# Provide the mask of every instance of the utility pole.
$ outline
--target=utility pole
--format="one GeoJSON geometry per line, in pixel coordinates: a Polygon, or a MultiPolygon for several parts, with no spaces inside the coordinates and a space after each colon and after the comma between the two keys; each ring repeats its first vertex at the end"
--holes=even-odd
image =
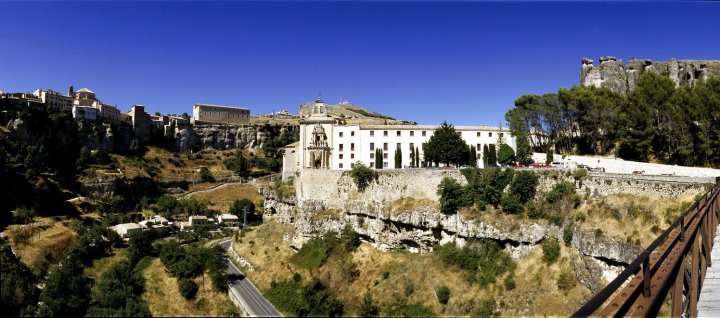
{"type": "Polygon", "coordinates": [[[247,218],[248,207],[246,206],[244,207],[243,208],[243,229],[245,229],[246,228],[247,218]]]}

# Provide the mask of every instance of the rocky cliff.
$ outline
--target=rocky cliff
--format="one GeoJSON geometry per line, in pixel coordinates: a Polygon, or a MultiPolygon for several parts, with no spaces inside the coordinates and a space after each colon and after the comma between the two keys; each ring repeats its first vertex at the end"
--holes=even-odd
{"type": "Polygon", "coordinates": [[[299,133],[299,127],[292,125],[264,126],[248,125],[229,125],[207,124],[200,124],[184,129],[177,130],[175,136],[175,146],[177,151],[182,152],[190,152],[191,150],[210,149],[222,150],[227,149],[236,149],[260,147],[268,140],[283,134],[288,134],[294,136],[293,140],[296,140],[299,133]]]}
{"type": "Polygon", "coordinates": [[[583,58],[580,75],[580,84],[586,86],[605,87],[623,94],[634,89],[638,77],[645,72],[652,72],[668,76],[678,86],[685,86],[692,87],[699,81],[705,80],[712,76],[720,76],[720,60],[680,60],[672,59],[665,62],[661,62],[644,59],[632,59],[626,63],[621,59],[610,56],[600,57],[600,65],[595,65],[593,59],[583,58]]]}
{"type": "MultiPolygon", "coordinates": [[[[381,172],[378,181],[362,192],[357,189],[348,173],[340,171],[316,171],[304,170],[296,181],[296,192],[294,196],[279,196],[271,189],[262,189],[265,198],[264,217],[283,224],[292,224],[295,228],[295,235],[288,239],[295,248],[299,247],[311,238],[329,231],[340,231],[348,224],[367,241],[380,250],[404,249],[414,251],[429,251],[434,244],[441,244],[452,241],[462,245],[467,240],[473,238],[488,238],[498,241],[513,258],[519,258],[527,254],[545,238],[563,239],[563,228],[543,221],[521,220],[514,222],[498,222],[468,219],[458,214],[448,215],[441,213],[436,207],[437,196],[435,192],[438,184],[443,177],[448,176],[464,182],[464,178],[457,172],[427,171],[381,172]]],[[[630,263],[641,251],[641,246],[604,236],[600,233],[574,228],[571,246],[605,270],[616,270],[618,265],[630,263]]]]}

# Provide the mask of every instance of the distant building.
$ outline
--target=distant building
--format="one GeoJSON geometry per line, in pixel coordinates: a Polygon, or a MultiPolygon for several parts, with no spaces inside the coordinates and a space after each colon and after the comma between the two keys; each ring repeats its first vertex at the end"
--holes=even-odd
{"type": "Polygon", "coordinates": [[[32,94],[42,101],[49,108],[54,110],[63,111],[71,111],[73,104],[73,97],[63,95],[50,89],[38,89],[32,94]]]}
{"type": "Polygon", "coordinates": [[[231,214],[222,214],[217,217],[218,219],[218,223],[223,226],[235,227],[238,226],[238,220],[239,220],[238,216],[231,214]]]}
{"type": "MultiPolygon", "coordinates": [[[[394,153],[399,148],[402,153],[401,168],[411,167],[410,153],[417,148],[421,161],[424,156],[423,144],[427,143],[434,132],[440,126],[432,125],[346,125],[340,120],[329,115],[323,101],[318,99],[310,109],[310,114],[300,120],[300,135],[297,143],[286,146],[283,162],[283,180],[293,176],[296,171],[304,169],[326,169],[349,170],[355,164],[359,162],[367,166],[374,167],[376,151],[380,148],[384,169],[394,169],[394,153]]],[[[458,135],[477,151],[476,166],[482,166],[482,153],[485,145],[504,143],[515,149],[515,138],[507,128],[490,126],[455,126],[458,135]]]]}
{"type": "Polygon", "coordinates": [[[224,124],[247,125],[249,124],[250,110],[246,108],[216,105],[202,104],[195,104],[193,107],[193,112],[192,123],[211,123],[224,124]]]}
{"type": "Polygon", "coordinates": [[[149,114],[144,111],[144,105],[134,105],[128,113],[133,129],[134,135],[141,143],[141,144],[145,145],[149,142],[150,138],[151,128],[152,122],[149,114]]]}
{"type": "Polygon", "coordinates": [[[127,223],[123,224],[119,224],[111,227],[109,228],[117,232],[123,239],[127,239],[131,237],[133,235],[140,232],[144,229],[144,226],[140,224],[136,223],[127,223]]]}
{"type": "Polygon", "coordinates": [[[96,121],[98,117],[98,109],[92,107],[84,106],[78,106],[76,105],[72,107],[72,114],[74,119],[92,121],[96,121]]]}

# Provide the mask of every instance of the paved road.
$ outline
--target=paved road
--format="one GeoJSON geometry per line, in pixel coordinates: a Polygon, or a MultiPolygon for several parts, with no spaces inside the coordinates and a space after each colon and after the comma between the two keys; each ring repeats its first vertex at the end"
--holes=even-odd
{"type": "MultiPolygon", "coordinates": [[[[230,290],[243,304],[247,312],[253,317],[281,317],[282,315],[259,291],[229,259],[228,262],[228,272],[237,275],[241,275],[242,279],[231,282],[229,286],[230,290]]],[[[231,244],[230,240],[227,240],[219,243],[219,245],[226,250],[230,248],[231,244]]]]}

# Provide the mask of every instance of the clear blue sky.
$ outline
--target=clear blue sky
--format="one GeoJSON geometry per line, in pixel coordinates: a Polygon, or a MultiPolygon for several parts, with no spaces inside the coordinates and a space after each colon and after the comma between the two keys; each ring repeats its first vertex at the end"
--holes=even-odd
{"type": "Polygon", "coordinates": [[[133,104],[145,104],[149,112],[177,113],[190,112],[193,103],[209,103],[250,107],[253,115],[287,108],[295,114],[300,103],[314,100],[319,91],[328,104],[344,99],[387,115],[434,125],[445,120],[457,125],[496,124],[504,121],[504,114],[521,94],[555,92],[558,88],[578,85],[581,57],[597,58],[608,54],[627,60],[633,57],[656,59],[720,59],[720,3],[702,2],[623,3],[531,2],[454,3],[440,2],[290,2],[132,2],[0,3],[0,89],[13,92],[47,88],[66,92],[68,84],[92,89],[106,103],[116,104],[125,111],[133,104]]]}

